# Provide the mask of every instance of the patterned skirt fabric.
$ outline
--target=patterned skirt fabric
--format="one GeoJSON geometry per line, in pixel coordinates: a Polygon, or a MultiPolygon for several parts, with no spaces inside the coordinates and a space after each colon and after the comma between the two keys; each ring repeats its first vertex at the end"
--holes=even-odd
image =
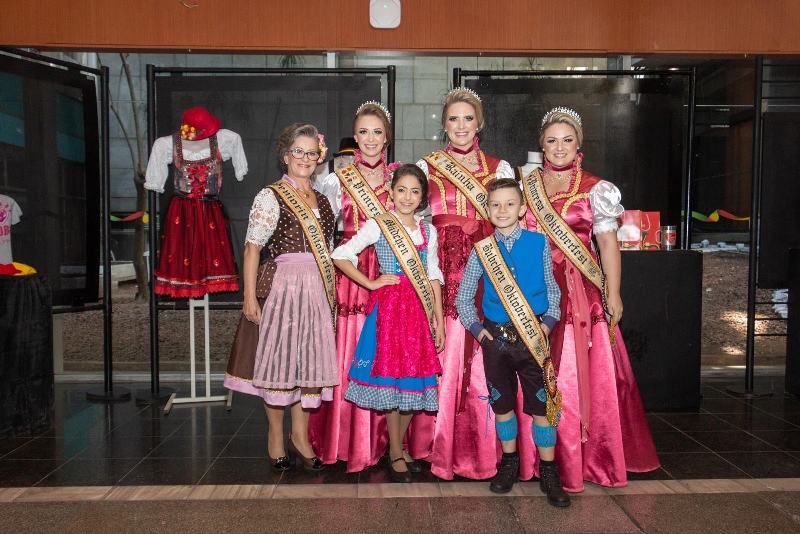
{"type": "MultiPolygon", "coordinates": [[[[365,321],[353,359],[349,375],[349,384],[344,398],[363,408],[378,410],[422,411],[433,412],[438,411],[437,383],[436,375],[393,377],[372,375],[376,355],[377,339],[382,336],[377,326],[387,319],[381,320],[381,313],[394,319],[395,328],[406,334],[404,326],[409,324],[408,331],[427,327],[427,322],[422,323],[400,320],[391,307],[384,304],[379,300],[365,321]]],[[[409,349],[409,355],[419,355],[415,350],[409,349]]],[[[416,300],[416,294],[411,296],[416,300]]]]}
{"type": "Polygon", "coordinates": [[[271,404],[290,404],[299,399],[299,392],[293,393],[298,388],[327,388],[338,384],[338,378],[334,336],[331,316],[319,270],[311,254],[285,254],[275,259],[279,264],[277,268],[270,293],[266,298],[262,312],[252,385],[265,390],[271,395],[267,402],[271,404]],[[287,399],[285,403],[280,401],[281,397],[287,399]]]}
{"type": "Polygon", "coordinates": [[[219,200],[200,200],[175,196],[171,199],[162,228],[162,242],[155,273],[156,277],[155,293],[176,298],[202,298],[206,293],[235,292],[239,290],[238,275],[227,231],[227,223],[219,200]]]}

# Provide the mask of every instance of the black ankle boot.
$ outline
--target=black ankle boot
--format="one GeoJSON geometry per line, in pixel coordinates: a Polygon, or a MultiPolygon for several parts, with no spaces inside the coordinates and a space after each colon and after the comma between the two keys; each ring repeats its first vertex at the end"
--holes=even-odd
{"type": "Polygon", "coordinates": [[[490,491],[497,493],[506,493],[512,490],[514,484],[518,479],[520,461],[518,453],[503,453],[501,464],[497,473],[490,483],[490,491]]]}
{"type": "Polygon", "coordinates": [[[550,462],[540,461],[540,490],[547,495],[549,503],[556,507],[566,507],[570,506],[570,497],[564,490],[561,482],[557,463],[554,461],[550,462]]]}

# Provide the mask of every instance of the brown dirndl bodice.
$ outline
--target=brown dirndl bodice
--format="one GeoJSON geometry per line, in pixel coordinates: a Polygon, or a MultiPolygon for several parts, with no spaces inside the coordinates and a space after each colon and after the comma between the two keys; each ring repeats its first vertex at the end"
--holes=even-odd
{"type": "MultiPolygon", "coordinates": [[[[271,290],[277,266],[275,259],[281,254],[311,252],[311,248],[306,239],[301,224],[288,206],[276,195],[280,208],[280,213],[277,226],[266,246],[266,259],[260,264],[257,275],[256,294],[259,306],[263,307],[265,301],[271,290]]],[[[259,326],[249,321],[242,314],[234,339],[228,364],[226,374],[237,379],[252,381],[259,335],[259,326]]],[[[320,217],[319,218],[326,241],[330,243],[333,237],[335,228],[335,216],[328,200],[323,194],[315,191],[320,217]]]]}

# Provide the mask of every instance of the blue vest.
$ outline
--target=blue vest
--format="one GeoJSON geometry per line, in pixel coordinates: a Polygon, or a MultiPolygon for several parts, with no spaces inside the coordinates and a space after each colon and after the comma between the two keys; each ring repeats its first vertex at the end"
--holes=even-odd
{"type": "MultiPolygon", "coordinates": [[[[506,249],[502,242],[497,243],[505,261],[527,301],[537,316],[546,312],[549,306],[542,262],[543,247],[547,245],[544,234],[522,230],[521,236],[514,244],[510,253],[506,249]]],[[[482,307],[485,317],[496,323],[505,323],[511,321],[491,281],[485,271],[483,276],[484,288],[482,303],[482,307]]]]}

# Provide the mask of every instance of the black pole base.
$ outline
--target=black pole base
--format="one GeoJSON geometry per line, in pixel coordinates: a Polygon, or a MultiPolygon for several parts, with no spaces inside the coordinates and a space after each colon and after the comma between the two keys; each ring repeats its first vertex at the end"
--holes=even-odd
{"type": "Polygon", "coordinates": [[[750,391],[743,387],[727,387],[725,391],[736,397],[747,399],[754,399],[765,398],[770,397],[774,395],[774,391],[755,388],[750,391]]]}
{"type": "Polygon", "coordinates": [[[111,403],[122,402],[128,402],[131,398],[131,393],[129,389],[120,387],[117,387],[107,392],[104,387],[98,387],[88,390],[86,393],[86,399],[90,402],[107,402],[111,403]]]}
{"type": "Polygon", "coordinates": [[[175,393],[175,389],[167,387],[160,387],[158,392],[153,392],[149,389],[140,389],[135,391],[135,399],[136,405],[144,405],[161,404],[165,403],[172,394],[175,393]]]}

